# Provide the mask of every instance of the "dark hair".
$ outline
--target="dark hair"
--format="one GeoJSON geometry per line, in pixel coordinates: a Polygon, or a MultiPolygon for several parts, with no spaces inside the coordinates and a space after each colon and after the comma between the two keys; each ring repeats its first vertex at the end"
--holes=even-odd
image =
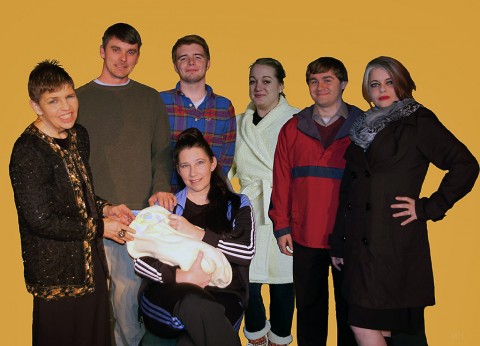
{"type": "Polygon", "coordinates": [[[30,99],[35,102],[38,103],[45,92],[52,92],[58,90],[67,84],[74,88],[74,82],[70,76],[62,67],[57,60],[44,60],[39,62],[31,72],[29,76],[28,85],[28,91],[30,99]]]}
{"type": "Polygon", "coordinates": [[[107,28],[102,38],[102,45],[105,49],[110,39],[114,37],[124,42],[131,44],[137,44],[139,50],[142,44],[141,38],[139,32],[135,28],[128,24],[124,23],[117,23],[107,28]]]}
{"type": "MultiPolygon", "coordinates": [[[[233,221],[240,206],[240,197],[231,191],[221,170],[221,166],[218,163],[211,175],[210,185],[210,189],[207,196],[209,203],[207,209],[206,222],[206,226],[218,234],[233,233],[233,221]],[[230,219],[227,217],[228,207],[231,203],[231,210],[230,219]]],[[[200,131],[196,128],[188,128],[179,134],[177,142],[173,154],[174,164],[178,169],[179,161],[179,155],[184,149],[197,148],[203,149],[212,162],[214,157],[214,153],[200,131]]],[[[181,187],[185,187],[185,184],[177,172],[178,181],[181,182],[181,187]]]]}
{"type": "Polygon", "coordinates": [[[369,79],[371,71],[376,68],[380,68],[384,70],[389,74],[393,81],[393,86],[396,94],[399,99],[402,100],[406,98],[413,98],[412,94],[416,87],[415,83],[411,77],[409,71],[397,60],[393,58],[385,56],[381,56],[372,60],[367,64],[364,75],[362,85],[362,93],[365,100],[371,105],[372,100],[371,99],[368,92],[369,88],[369,79]]]}
{"type": "MultiPolygon", "coordinates": [[[[286,77],[286,73],[281,63],[277,60],[273,58],[258,58],[255,62],[251,64],[249,69],[251,73],[252,68],[256,65],[263,65],[271,67],[274,69],[276,79],[277,79],[280,84],[284,84],[284,78],[286,77]]],[[[283,91],[279,94],[285,97],[287,97],[286,96],[283,91]]]]}
{"type": "Polygon", "coordinates": [[[203,48],[207,61],[211,60],[210,59],[210,54],[208,45],[204,38],[198,35],[192,34],[193,35],[188,35],[178,39],[172,48],[172,60],[175,65],[175,63],[177,58],[176,54],[179,47],[185,45],[197,44],[201,46],[203,48]]]}
{"type": "Polygon", "coordinates": [[[306,71],[306,81],[309,85],[310,76],[313,74],[323,73],[332,70],[336,77],[342,82],[348,82],[348,74],[346,69],[343,63],[339,60],[335,58],[331,57],[320,57],[309,64],[306,71]]]}

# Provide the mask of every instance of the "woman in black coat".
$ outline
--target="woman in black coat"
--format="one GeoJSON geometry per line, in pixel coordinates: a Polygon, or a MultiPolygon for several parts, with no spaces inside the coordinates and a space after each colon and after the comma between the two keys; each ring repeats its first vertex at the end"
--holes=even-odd
{"type": "Polygon", "coordinates": [[[401,63],[390,57],[380,57],[373,60],[367,65],[363,82],[363,96],[373,107],[356,122],[351,131],[352,142],[345,155],[347,165],[342,182],[340,202],[335,229],[330,239],[333,265],[339,269],[343,266],[345,276],[343,291],[349,305],[349,321],[359,345],[381,346],[390,344],[390,331],[418,330],[423,327],[424,307],[435,304],[433,275],[426,223],[430,220],[439,221],[451,207],[471,190],[477,177],[479,169],[477,161],[465,146],[446,129],[432,112],[415,101],[412,96],[415,85],[409,73],[401,63]],[[442,180],[438,189],[429,198],[419,196],[430,163],[447,172],[442,180]]]}

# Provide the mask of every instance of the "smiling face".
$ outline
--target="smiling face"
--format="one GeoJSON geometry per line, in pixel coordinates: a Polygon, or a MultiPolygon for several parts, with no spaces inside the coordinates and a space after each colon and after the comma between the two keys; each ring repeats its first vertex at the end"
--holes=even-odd
{"type": "Polygon", "coordinates": [[[399,100],[399,99],[395,91],[394,84],[393,80],[387,71],[382,68],[373,68],[370,72],[368,80],[368,94],[371,100],[376,107],[382,108],[389,107],[394,102],[399,100]]]}
{"type": "Polygon", "coordinates": [[[271,66],[256,64],[251,69],[249,79],[249,94],[250,98],[257,108],[258,115],[262,117],[274,108],[278,104],[279,98],[279,94],[283,91],[284,85],[278,81],[275,75],[275,71],[271,66]]]}
{"type": "Polygon", "coordinates": [[[205,52],[202,46],[193,42],[192,44],[182,45],[177,48],[176,53],[176,60],[174,64],[174,69],[179,75],[181,81],[185,83],[189,83],[193,84],[205,80],[206,73],[210,65],[210,61],[206,58],[205,52]]]}
{"type": "Polygon", "coordinates": [[[78,101],[74,90],[72,86],[68,84],[65,84],[57,90],[52,92],[46,92],[42,94],[40,99],[37,103],[31,99],[30,104],[32,108],[38,116],[38,118],[35,124],[41,131],[53,138],[66,138],[67,135],[65,131],[73,127],[77,118],[78,108],[78,101]]]}
{"type": "Polygon", "coordinates": [[[181,150],[178,156],[178,161],[177,170],[187,188],[187,191],[191,193],[209,193],[211,175],[217,164],[216,158],[211,159],[203,149],[198,147],[192,147],[181,150]]]}
{"type": "Polygon", "coordinates": [[[348,83],[345,81],[340,81],[332,70],[329,71],[310,75],[308,82],[309,89],[311,97],[315,103],[317,107],[324,108],[328,108],[334,106],[339,106],[342,101],[342,93],[348,83]]]}
{"type": "Polygon", "coordinates": [[[104,62],[101,75],[98,79],[103,82],[109,84],[122,84],[127,82],[129,74],[132,72],[138,61],[139,57],[139,51],[138,44],[130,44],[122,41],[116,37],[112,37],[107,43],[106,47],[100,46],[100,54],[104,62]]]}

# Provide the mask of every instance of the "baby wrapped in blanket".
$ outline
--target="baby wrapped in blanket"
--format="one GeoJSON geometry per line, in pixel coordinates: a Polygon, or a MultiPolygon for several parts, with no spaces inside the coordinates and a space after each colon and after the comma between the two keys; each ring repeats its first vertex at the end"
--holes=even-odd
{"type": "Polygon", "coordinates": [[[204,272],[212,275],[209,286],[215,286],[223,288],[229,285],[232,279],[232,270],[230,264],[223,253],[216,248],[202,241],[195,239],[190,236],[179,232],[168,225],[170,212],[164,208],[159,206],[151,206],[140,211],[133,222],[129,226],[136,230],[133,241],[127,242],[127,248],[130,255],[134,258],[149,256],[159,260],[164,263],[174,266],[178,265],[182,270],[186,271],[190,269],[201,250],[204,255],[201,263],[201,267],[204,272]]]}

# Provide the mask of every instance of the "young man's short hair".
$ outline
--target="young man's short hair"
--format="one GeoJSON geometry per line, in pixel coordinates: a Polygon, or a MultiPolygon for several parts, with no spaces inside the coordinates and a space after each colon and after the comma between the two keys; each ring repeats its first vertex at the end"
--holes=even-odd
{"type": "Polygon", "coordinates": [[[173,63],[175,63],[177,58],[176,54],[177,50],[180,46],[193,44],[197,44],[199,45],[204,49],[205,57],[209,62],[210,58],[210,54],[208,45],[204,38],[200,36],[196,35],[187,35],[177,40],[177,41],[172,48],[172,59],[173,63]]]}
{"type": "Polygon", "coordinates": [[[348,74],[346,69],[343,63],[339,60],[335,58],[331,57],[320,57],[309,64],[306,71],[306,81],[308,85],[310,77],[313,74],[323,73],[332,70],[336,77],[342,82],[348,82],[348,74]]]}

